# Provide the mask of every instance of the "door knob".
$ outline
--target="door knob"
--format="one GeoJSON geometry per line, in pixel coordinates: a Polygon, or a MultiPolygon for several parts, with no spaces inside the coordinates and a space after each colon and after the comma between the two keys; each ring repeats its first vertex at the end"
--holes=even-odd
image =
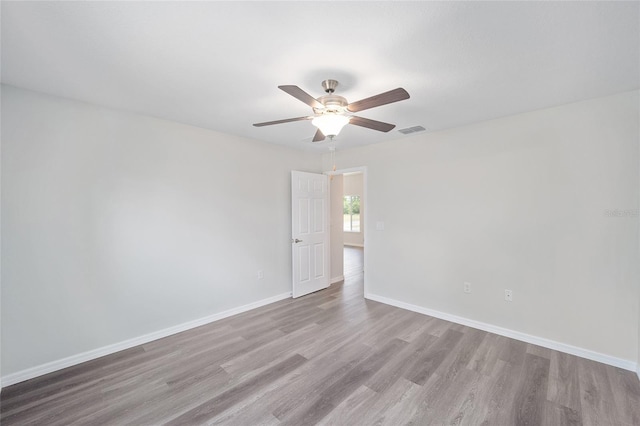
{"type": "Polygon", "coordinates": [[[290,240],[293,242],[291,243],[298,243],[303,241],[303,240],[295,238],[295,239],[290,240]]]}

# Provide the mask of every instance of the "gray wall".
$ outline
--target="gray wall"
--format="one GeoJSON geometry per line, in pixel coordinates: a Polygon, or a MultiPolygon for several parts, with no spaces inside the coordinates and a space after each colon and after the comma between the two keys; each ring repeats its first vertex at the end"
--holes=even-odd
{"type": "Polygon", "coordinates": [[[320,157],[167,121],[120,112],[3,86],[2,102],[2,373],[6,375],[291,291],[290,212],[290,170],[320,171],[320,157]],[[264,279],[257,280],[257,270],[264,270],[264,279]]]}
{"type": "MultiPolygon", "coordinates": [[[[571,345],[634,363],[638,360],[639,323],[638,218],[617,216],[606,212],[638,210],[639,186],[638,171],[638,91],[498,119],[437,133],[416,135],[392,142],[337,152],[336,161],[340,169],[367,165],[368,175],[366,280],[372,294],[571,345]],[[512,289],[514,302],[504,302],[504,289],[512,289]],[[472,294],[463,294],[464,281],[472,282],[472,294]],[[385,231],[375,231],[377,221],[384,221],[385,231]],[[398,206],[399,200],[411,200],[408,206],[398,206]]],[[[324,166],[329,170],[329,158],[325,155],[324,166]]]]}

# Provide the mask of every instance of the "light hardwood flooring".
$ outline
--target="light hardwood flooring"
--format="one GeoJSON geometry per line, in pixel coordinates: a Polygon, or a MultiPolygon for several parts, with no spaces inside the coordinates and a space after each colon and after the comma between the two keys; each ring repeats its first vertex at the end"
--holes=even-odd
{"type": "MultiPolygon", "coordinates": [[[[241,425],[405,425],[640,425],[640,383],[634,373],[364,299],[362,295],[362,273],[357,273],[321,292],[293,300],[286,300],[3,389],[1,396],[1,425],[93,425],[218,424],[241,425]]],[[[361,253],[353,252],[345,256],[361,260],[361,253]]]]}
{"type": "Polygon", "coordinates": [[[358,279],[363,272],[364,262],[364,250],[365,249],[353,246],[344,246],[344,260],[343,264],[344,276],[347,281],[347,285],[358,282],[357,277],[358,279]],[[356,280],[352,280],[351,278],[356,278],[356,280]]]}

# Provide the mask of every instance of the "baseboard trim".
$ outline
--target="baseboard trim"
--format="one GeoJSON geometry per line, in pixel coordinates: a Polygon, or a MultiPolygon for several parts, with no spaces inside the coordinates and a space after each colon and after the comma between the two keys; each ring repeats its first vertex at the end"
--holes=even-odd
{"type": "Polygon", "coordinates": [[[88,361],[117,352],[185,331],[254,309],[292,297],[290,292],[267,298],[245,305],[174,326],[144,335],[61,359],[10,374],[0,378],[1,387],[5,387],[40,376],[88,361]]]}
{"type": "Polygon", "coordinates": [[[637,363],[608,355],[548,339],[535,336],[509,329],[489,324],[419,306],[378,295],[367,293],[364,298],[374,301],[445,320],[514,339],[588,359],[617,367],[631,371],[637,371],[640,379],[640,367],[637,363]]]}
{"type": "Polygon", "coordinates": [[[345,243],[342,245],[346,246],[350,246],[355,247],[364,248],[364,244],[354,243],[345,243]]]}
{"type": "Polygon", "coordinates": [[[331,284],[332,284],[343,281],[344,279],[344,275],[342,275],[337,277],[331,278],[330,283],[331,284]]]}

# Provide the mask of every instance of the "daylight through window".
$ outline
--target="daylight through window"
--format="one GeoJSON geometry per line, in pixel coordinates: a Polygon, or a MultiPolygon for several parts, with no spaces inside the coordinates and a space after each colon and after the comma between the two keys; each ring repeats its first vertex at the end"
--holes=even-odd
{"type": "Polygon", "coordinates": [[[344,198],[343,208],[344,220],[344,228],[343,228],[345,232],[360,232],[360,196],[356,195],[345,195],[344,198]]]}

